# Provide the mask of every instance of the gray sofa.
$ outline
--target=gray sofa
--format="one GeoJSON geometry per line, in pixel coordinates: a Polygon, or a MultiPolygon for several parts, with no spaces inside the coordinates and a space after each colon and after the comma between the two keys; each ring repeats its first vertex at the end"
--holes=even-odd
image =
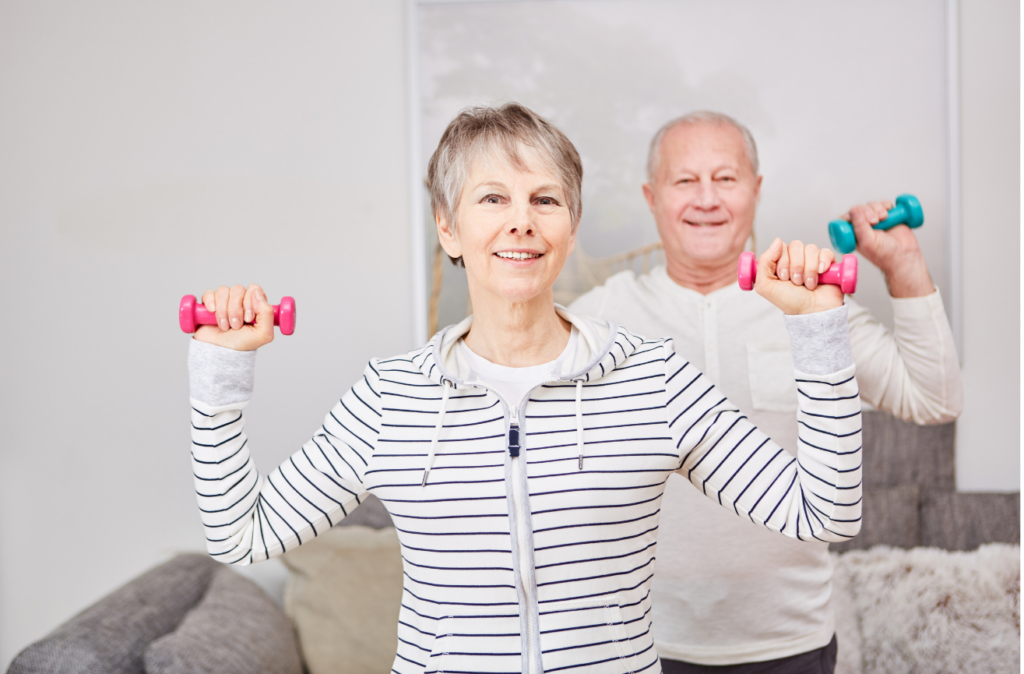
{"type": "MultiPolygon", "coordinates": [[[[191,672],[299,674],[303,667],[292,625],[277,604],[252,582],[203,555],[182,555],[129,582],[24,650],[12,663],[7,674],[165,674],[191,672]]],[[[988,542],[1020,543],[1019,494],[965,494],[955,492],[953,426],[916,427],[881,413],[866,412],[864,422],[864,524],[860,537],[832,548],[841,553],[882,545],[909,550],[920,546],[968,551],[988,542]]],[[[342,523],[379,529],[392,525],[381,503],[372,498],[342,523]]],[[[860,660],[847,671],[860,671],[860,660]]],[[[869,562],[858,560],[861,570],[869,562]]],[[[851,567],[851,579],[859,571],[851,567]]]]}

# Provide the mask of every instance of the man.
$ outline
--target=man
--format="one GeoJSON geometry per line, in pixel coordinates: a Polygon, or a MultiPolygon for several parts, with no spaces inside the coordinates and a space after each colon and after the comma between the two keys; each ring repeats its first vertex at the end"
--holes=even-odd
{"type": "MultiPolygon", "coordinates": [[[[717,113],[697,112],[667,123],[652,140],[644,195],[655,218],[666,256],[666,265],[638,278],[631,271],[618,274],[576,301],[570,309],[624,324],[640,335],[674,337],[677,350],[708,375],[751,420],[792,453],[797,449],[797,427],[792,421],[798,395],[795,384],[781,375],[793,370],[785,327],[770,305],[754,293],[741,291],[736,282],[737,261],[752,233],[761,184],[755,143],[749,131],[731,118],[717,113]]],[[[829,607],[832,567],[826,543],[803,543],[776,536],[717,506],[673,475],[663,498],[658,552],[653,589],[655,641],[666,674],[681,672],[833,672],[836,654],[834,620],[829,607]]],[[[873,406],[919,424],[950,422],[958,416],[962,403],[959,366],[948,321],[913,232],[905,225],[883,232],[872,229],[892,205],[886,201],[853,207],[845,216],[854,225],[860,255],[884,271],[893,303],[895,332],[889,331],[848,297],[850,335],[862,398],[873,406]]],[[[780,262],[778,275],[813,288],[832,255],[794,241],[780,262]]]]}

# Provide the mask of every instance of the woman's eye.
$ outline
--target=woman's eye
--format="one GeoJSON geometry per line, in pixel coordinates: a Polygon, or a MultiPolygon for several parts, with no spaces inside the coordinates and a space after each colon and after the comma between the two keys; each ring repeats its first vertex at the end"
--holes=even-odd
{"type": "Polygon", "coordinates": [[[552,198],[548,197],[542,197],[538,199],[538,204],[543,205],[557,205],[557,201],[552,198]]]}
{"type": "Polygon", "coordinates": [[[495,195],[489,195],[484,198],[484,203],[489,203],[496,204],[500,202],[500,198],[495,195]]]}

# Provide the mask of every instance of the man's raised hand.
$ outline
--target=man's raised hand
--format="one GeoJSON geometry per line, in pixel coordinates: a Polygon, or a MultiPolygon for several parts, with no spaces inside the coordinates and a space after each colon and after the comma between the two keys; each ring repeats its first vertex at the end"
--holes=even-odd
{"type": "Polygon", "coordinates": [[[935,291],[915,234],[911,228],[905,225],[898,225],[887,230],[877,230],[872,227],[885,219],[894,205],[891,201],[875,201],[853,207],[840,217],[852,223],[857,242],[857,251],[884,273],[892,297],[918,297],[928,295],[935,291]]]}

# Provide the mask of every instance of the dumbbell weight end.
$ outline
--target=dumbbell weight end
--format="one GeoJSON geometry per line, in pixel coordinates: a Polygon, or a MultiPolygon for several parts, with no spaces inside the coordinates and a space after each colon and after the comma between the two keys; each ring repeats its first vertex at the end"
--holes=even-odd
{"type": "MultiPolygon", "coordinates": [[[[217,325],[216,315],[208,311],[202,303],[197,302],[196,297],[192,295],[187,295],[182,298],[179,307],[179,326],[184,333],[194,333],[199,325],[217,325]]],[[[283,297],[280,305],[273,305],[274,313],[274,325],[279,327],[282,335],[290,335],[294,333],[296,322],[296,306],[293,297],[283,297]]]]}

